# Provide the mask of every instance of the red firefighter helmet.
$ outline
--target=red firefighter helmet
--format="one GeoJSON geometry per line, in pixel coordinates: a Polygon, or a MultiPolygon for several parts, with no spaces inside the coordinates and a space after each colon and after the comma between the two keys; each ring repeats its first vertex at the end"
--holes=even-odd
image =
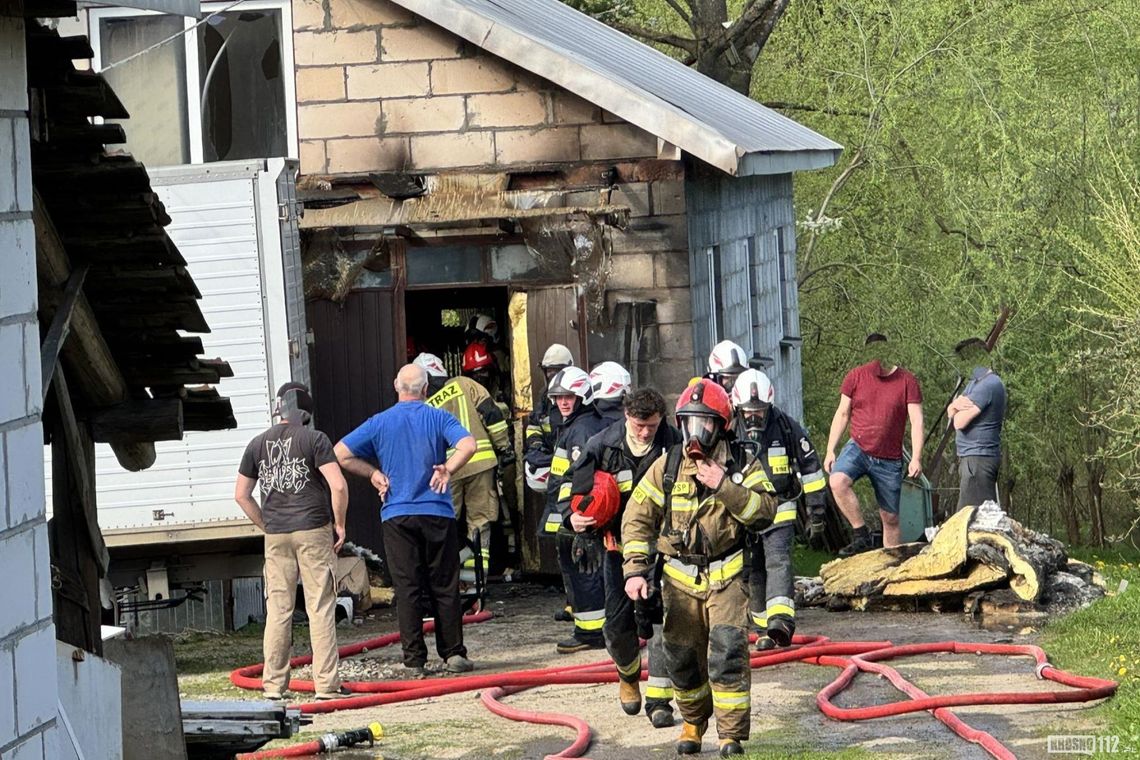
{"type": "Polygon", "coordinates": [[[691,384],[682,392],[676,404],[675,413],[680,426],[682,417],[689,416],[709,416],[719,418],[723,424],[723,428],[727,429],[731,423],[732,415],[732,407],[728,394],[722,386],[710,380],[703,378],[691,384]]]}
{"type": "Polygon", "coordinates": [[[468,345],[463,356],[462,369],[465,373],[491,366],[494,362],[493,356],[487,346],[481,343],[475,342],[468,345]]]}
{"type": "Polygon", "coordinates": [[[594,482],[593,487],[589,494],[574,496],[571,501],[571,509],[580,514],[587,517],[593,517],[597,528],[603,527],[616,517],[620,509],[621,503],[620,491],[616,481],[611,474],[597,469],[594,474],[594,482]]]}

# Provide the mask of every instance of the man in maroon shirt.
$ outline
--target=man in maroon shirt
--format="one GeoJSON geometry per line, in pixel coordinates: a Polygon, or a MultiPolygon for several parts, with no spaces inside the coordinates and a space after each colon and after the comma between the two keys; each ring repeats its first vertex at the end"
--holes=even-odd
{"type": "Polygon", "coordinates": [[[924,435],[921,392],[916,376],[892,362],[886,337],[874,332],[864,341],[871,361],[850,370],[843,380],[840,401],[831,424],[824,467],[830,475],[829,483],[837,505],[852,527],[854,535],[853,542],[839,551],[840,556],[849,556],[872,548],[872,542],[861,512],[858,498],[853,489],[854,482],[865,475],[870,479],[880,511],[884,548],[899,545],[899,504],[903,474],[903,440],[906,422],[910,420],[912,457],[907,470],[907,477],[916,478],[922,473],[920,457],[924,435]],[[835,450],[849,422],[851,438],[836,458],[835,450]]]}

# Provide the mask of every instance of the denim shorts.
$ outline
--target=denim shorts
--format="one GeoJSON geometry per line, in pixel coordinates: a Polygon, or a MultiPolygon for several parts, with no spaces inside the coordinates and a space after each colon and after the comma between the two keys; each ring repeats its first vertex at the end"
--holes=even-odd
{"type": "Polygon", "coordinates": [[[903,476],[903,460],[884,459],[868,455],[851,439],[842,449],[833,467],[833,471],[839,471],[849,476],[853,483],[865,475],[870,479],[879,508],[897,516],[899,510],[901,487],[903,476]]]}

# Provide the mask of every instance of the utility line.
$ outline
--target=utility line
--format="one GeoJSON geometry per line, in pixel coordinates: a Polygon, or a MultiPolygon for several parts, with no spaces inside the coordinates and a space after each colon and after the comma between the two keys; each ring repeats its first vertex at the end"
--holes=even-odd
{"type": "Polygon", "coordinates": [[[228,6],[215,11],[204,17],[188,29],[184,29],[148,47],[100,69],[101,73],[107,71],[143,55],[168,43],[178,38],[183,36],[209,21],[216,16],[227,12],[246,0],[236,0],[228,6]]]}

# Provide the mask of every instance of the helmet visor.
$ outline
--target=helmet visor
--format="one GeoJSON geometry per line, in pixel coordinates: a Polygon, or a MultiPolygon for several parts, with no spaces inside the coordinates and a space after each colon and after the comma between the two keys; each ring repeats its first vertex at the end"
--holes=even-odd
{"type": "Polygon", "coordinates": [[[763,430],[767,421],[768,413],[770,405],[762,403],[747,406],[739,409],[744,421],[745,427],[748,431],[763,430]]]}
{"type": "Polygon", "coordinates": [[[725,389],[727,393],[731,394],[733,387],[742,371],[731,370],[718,372],[716,378],[717,382],[725,389]]]}
{"type": "Polygon", "coordinates": [[[711,416],[699,415],[685,415],[680,418],[679,422],[684,442],[687,446],[692,440],[698,443],[705,452],[710,451],[718,439],[718,421],[711,416]]]}

